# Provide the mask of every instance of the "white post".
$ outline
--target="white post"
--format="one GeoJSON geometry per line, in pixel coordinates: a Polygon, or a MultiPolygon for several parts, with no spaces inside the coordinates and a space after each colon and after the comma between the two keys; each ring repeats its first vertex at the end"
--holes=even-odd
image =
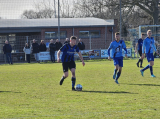
{"type": "Polygon", "coordinates": [[[91,49],[91,35],[89,35],[90,41],[90,51],[91,49]]]}

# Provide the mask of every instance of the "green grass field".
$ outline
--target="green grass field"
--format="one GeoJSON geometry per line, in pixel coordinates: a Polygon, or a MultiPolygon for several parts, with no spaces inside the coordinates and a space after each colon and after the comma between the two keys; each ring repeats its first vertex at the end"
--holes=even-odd
{"type": "MultiPolygon", "coordinates": [[[[0,68],[0,118],[7,119],[55,119],[71,118],[88,119],[126,119],[130,118],[141,119],[156,119],[160,118],[160,75],[159,71],[160,67],[160,60],[155,58],[154,74],[158,77],[154,78],[150,78],[150,71],[148,70],[144,73],[144,77],[141,76],[139,70],[136,66],[137,59],[133,59],[131,60],[124,60],[124,65],[122,74],[119,80],[120,85],[117,85],[112,78],[113,70],[114,70],[113,61],[98,61],[86,62],[86,66],[84,68],[81,64],[81,62],[77,62],[77,68],[76,72],[77,80],[76,84],[81,84],[83,87],[83,91],[71,91],[71,73],[69,73],[69,77],[65,80],[62,86],[59,85],[59,81],[62,76],[62,70],[61,63],[27,64],[1,65],[0,68]]],[[[148,64],[145,58],[144,62],[144,66],[148,64]]]]}

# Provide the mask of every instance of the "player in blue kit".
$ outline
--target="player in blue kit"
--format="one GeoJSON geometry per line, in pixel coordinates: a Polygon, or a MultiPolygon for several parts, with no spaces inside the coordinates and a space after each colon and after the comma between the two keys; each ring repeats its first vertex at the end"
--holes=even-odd
{"type": "Polygon", "coordinates": [[[147,35],[148,37],[143,41],[142,54],[142,58],[144,58],[144,53],[146,53],[147,59],[149,63],[149,65],[148,65],[144,68],[141,70],[140,71],[142,76],[145,76],[143,74],[145,73],[143,72],[149,68],[150,68],[151,77],[155,77],[155,75],[153,75],[153,68],[154,62],[153,49],[159,56],[159,54],[156,49],[155,44],[154,38],[150,36],[152,36],[152,31],[150,30],[147,31],[147,35]]]}
{"type": "Polygon", "coordinates": [[[72,74],[72,79],[71,77],[72,85],[72,90],[75,90],[76,77],[75,74],[76,65],[74,59],[74,54],[77,53],[78,53],[79,56],[82,62],[83,66],[85,65],[84,60],[83,62],[83,58],[80,52],[79,53],[79,49],[77,45],[76,44],[76,39],[78,39],[74,36],[71,36],[70,41],[70,43],[67,43],[63,45],[57,53],[57,62],[60,62],[60,53],[63,52],[61,59],[63,68],[63,71],[64,73],[60,81],[60,85],[62,85],[64,80],[64,79],[68,77],[68,70],[69,68],[72,74]]]}
{"type": "Polygon", "coordinates": [[[142,68],[143,61],[142,56],[142,49],[143,41],[145,38],[145,34],[142,33],[141,36],[140,40],[139,38],[137,45],[136,43],[135,52],[136,54],[137,52],[137,46],[138,48],[138,52],[140,56],[140,57],[137,63],[136,62],[138,68],[139,66],[139,62],[140,64],[140,68],[142,68]]]}
{"type": "Polygon", "coordinates": [[[112,42],[111,43],[108,49],[108,55],[109,55],[108,59],[111,60],[110,50],[112,49],[112,54],[115,68],[113,76],[113,79],[115,79],[115,81],[118,85],[119,84],[118,81],[119,78],[121,74],[123,65],[123,60],[122,49],[126,50],[125,51],[125,55],[127,58],[127,51],[125,43],[123,40],[120,40],[120,33],[118,32],[115,33],[115,38],[116,40],[112,42]]]}

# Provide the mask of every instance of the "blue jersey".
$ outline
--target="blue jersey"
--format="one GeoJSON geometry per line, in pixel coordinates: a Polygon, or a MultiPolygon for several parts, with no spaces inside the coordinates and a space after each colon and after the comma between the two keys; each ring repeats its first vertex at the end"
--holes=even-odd
{"type": "Polygon", "coordinates": [[[62,62],[67,62],[74,61],[74,54],[77,52],[79,52],[79,49],[77,45],[74,45],[73,47],[68,43],[66,44],[64,44],[60,49],[61,52],[63,52],[61,59],[62,62]]]}
{"type": "Polygon", "coordinates": [[[148,36],[143,42],[143,46],[142,51],[143,54],[145,49],[145,53],[153,53],[153,49],[154,50],[156,51],[155,42],[153,37],[149,38],[148,36]]]}
{"type": "Polygon", "coordinates": [[[138,50],[142,51],[143,40],[141,39],[139,39],[138,42],[138,50]]]}
{"type": "Polygon", "coordinates": [[[108,54],[110,57],[110,51],[112,48],[112,56],[115,57],[123,57],[122,53],[122,49],[124,49],[126,52],[127,55],[127,51],[125,43],[123,40],[120,40],[118,43],[116,40],[112,42],[111,43],[108,49],[108,54]]]}

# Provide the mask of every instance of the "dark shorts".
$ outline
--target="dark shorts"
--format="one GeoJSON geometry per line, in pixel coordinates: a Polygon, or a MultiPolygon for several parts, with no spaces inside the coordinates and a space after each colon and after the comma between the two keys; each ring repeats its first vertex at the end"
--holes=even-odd
{"type": "Polygon", "coordinates": [[[147,58],[148,62],[153,61],[154,61],[154,58],[153,53],[146,53],[147,58]]]}
{"type": "Polygon", "coordinates": [[[116,57],[114,58],[113,59],[115,67],[117,65],[119,65],[121,67],[123,67],[123,57],[116,57]]]}
{"type": "Polygon", "coordinates": [[[142,56],[142,50],[138,50],[139,55],[142,56]]]}
{"type": "Polygon", "coordinates": [[[76,65],[74,61],[70,61],[72,62],[63,62],[62,64],[63,68],[63,72],[68,72],[68,69],[72,70],[70,69],[75,68],[76,70],[76,65]]]}

